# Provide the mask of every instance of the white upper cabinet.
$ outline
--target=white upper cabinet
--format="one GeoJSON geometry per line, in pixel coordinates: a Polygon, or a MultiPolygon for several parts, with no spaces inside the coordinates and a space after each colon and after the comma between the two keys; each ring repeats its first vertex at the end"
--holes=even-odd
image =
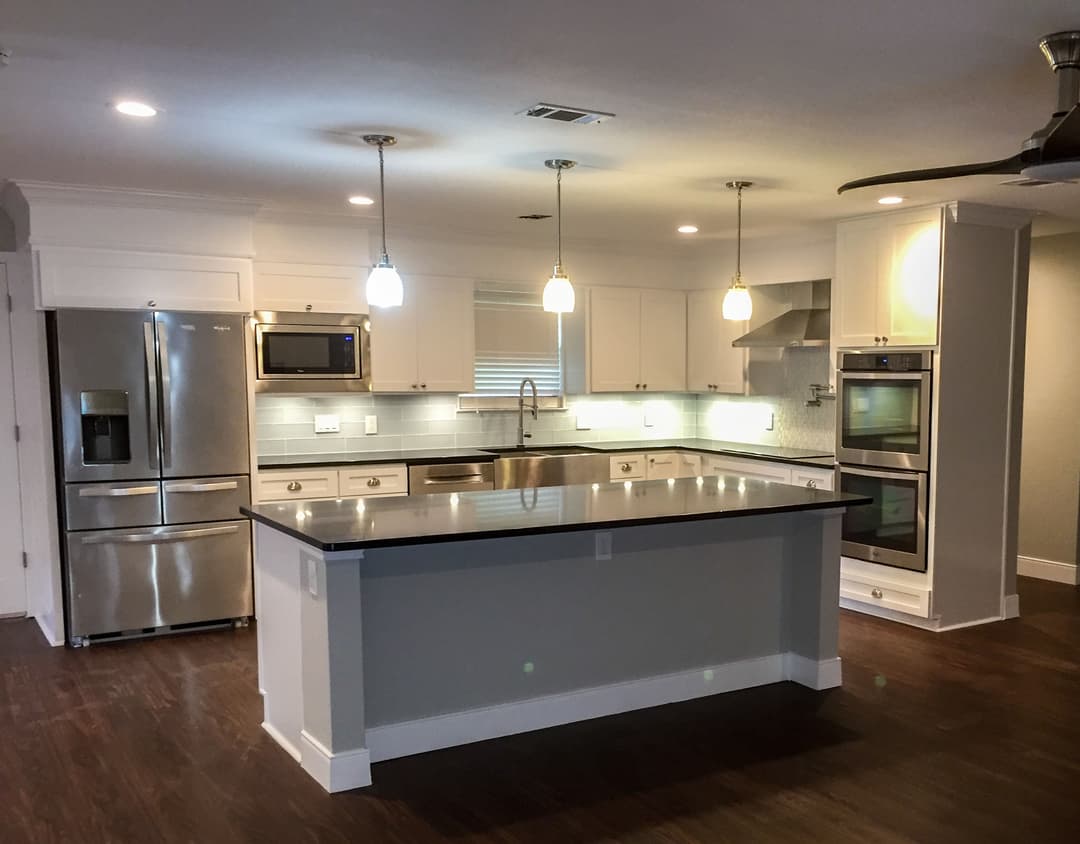
{"type": "Polygon", "coordinates": [[[468,279],[410,276],[404,279],[405,290],[404,303],[400,308],[371,308],[372,383],[374,392],[441,392],[464,393],[474,390],[475,345],[474,326],[474,282],[468,279]]]}
{"type": "Polygon", "coordinates": [[[589,314],[591,391],[596,392],[663,391],[682,391],[686,389],[686,295],[680,291],[647,290],[597,287],[590,291],[589,314]]]}
{"type": "Polygon", "coordinates": [[[701,290],[687,293],[687,389],[692,392],[707,392],[745,394],[746,387],[747,350],[733,347],[731,342],[747,332],[747,322],[724,320],[722,313],[723,290],[701,290]]]}
{"type": "Polygon", "coordinates": [[[942,211],[939,206],[839,223],[837,229],[836,271],[832,286],[832,338],[834,347],[889,345],[937,345],[941,252],[942,211]]]}
{"type": "Polygon", "coordinates": [[[279,262],[256,261],[254,265],[254,310],[354,314],[368,313],[365,290],[368,267],[279,262]]]}

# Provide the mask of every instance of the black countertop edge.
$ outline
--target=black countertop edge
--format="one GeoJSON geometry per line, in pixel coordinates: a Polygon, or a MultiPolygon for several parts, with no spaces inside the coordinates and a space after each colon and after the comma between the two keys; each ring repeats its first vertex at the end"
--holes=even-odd
{"type": "Polygon", "coordinates": [[[679,515],[672,515],[557,525],[427,535],[419,537],[402,537],[393,539],[323,543],[310,536],[245,507],[240,508],[241,512],[252,519],[273,528],[325,553],[425,545],[513,537],[594,531],[647,525],[668,524],[818,510],[841,509],[873,503],[873,498],[853,496],[844,501],[816,502],[679,515]]]}
{"type": "MultiPolygon", "coordinates": [[[[497,456],[480,449],[445,449],[447,450],[354,453],[346,454],[268,456],[258,461],[259,470],[281,470],[336,466],[340,467],[389,464],[424,465],[463,462],[493,462],[497,456]]],[[[577,446],[603,454],[612,454],[680,450],[703,454],[720,455],[786,464],[832,468],[836,458],[830,454],[799,456],[771,455],[751,450],[744,451],[736,447],[712,447],[695,443],[695,439],[680,442],[659,441],[638,444],[608,443],[574,443],[561,445],[577,446]]],[[[561,444],[535,445],[538,450],[557,447],[561,444]]],[[[748,443],[748,449],[756,448],[748,443]]]]}

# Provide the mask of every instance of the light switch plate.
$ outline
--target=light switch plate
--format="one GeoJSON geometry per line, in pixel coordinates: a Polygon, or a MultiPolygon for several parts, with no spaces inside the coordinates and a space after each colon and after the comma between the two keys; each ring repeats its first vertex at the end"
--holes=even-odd
{"type": "Polygon", "coordinates": [[[643,427],[654,427],[655,421],[653,418],[653,414],[649,411],[645,411],[643,415],[643,427]]]}
{"type": "Polygon", "coordinates": [[[365,434],[376,434],[378,429],[377,426],[377,415],[366,415],[364,420],[365,426],[365,434]]]}
{"type": "Polygon", "coordinates": [[[339,416],[332,414],[316,414],[314,417],[314,430],[316,434],[321,433],[336,433],[340,432],[340,423],[339,416]]]}

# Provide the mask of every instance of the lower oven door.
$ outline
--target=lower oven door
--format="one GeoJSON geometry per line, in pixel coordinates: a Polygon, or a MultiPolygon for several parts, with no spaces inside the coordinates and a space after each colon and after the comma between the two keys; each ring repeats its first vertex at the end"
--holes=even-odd
{"type": "Polygon", "coordinates": [[[870,505],[848,509],[843,516],[842,533],[842,552],[844,556],[916,571],[927,571],[927,474],[922,472],[897,472],[846,466],[838,466],[836,487],[838,491],[871,497],[874,501],[870,505]]]}

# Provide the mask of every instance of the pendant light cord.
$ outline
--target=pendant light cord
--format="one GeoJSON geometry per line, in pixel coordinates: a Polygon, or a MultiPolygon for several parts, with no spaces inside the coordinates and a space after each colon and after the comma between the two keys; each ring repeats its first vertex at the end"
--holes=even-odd
{"type": "Polygon", "coordinates": [[[384,176],[384,144],[381,142],[377,144],[379,159],[380,183],[381,232],[382,238],[382,263],[389,263],[387,248],[386,233],[385,179],[384,176]]]}
{"type": "Polygon", "coordinates": [[[737,187],[737,255],[736,278],[737,283],[741,281],[741,232],[742,210],[742,186],[737,187]]]}
{"type": "Polygon", "coordinates": [[[556,211],[556,268],[561,272],[561,187],[562,167],[557,169],[556,190],[557,198],[556,211]]]}

